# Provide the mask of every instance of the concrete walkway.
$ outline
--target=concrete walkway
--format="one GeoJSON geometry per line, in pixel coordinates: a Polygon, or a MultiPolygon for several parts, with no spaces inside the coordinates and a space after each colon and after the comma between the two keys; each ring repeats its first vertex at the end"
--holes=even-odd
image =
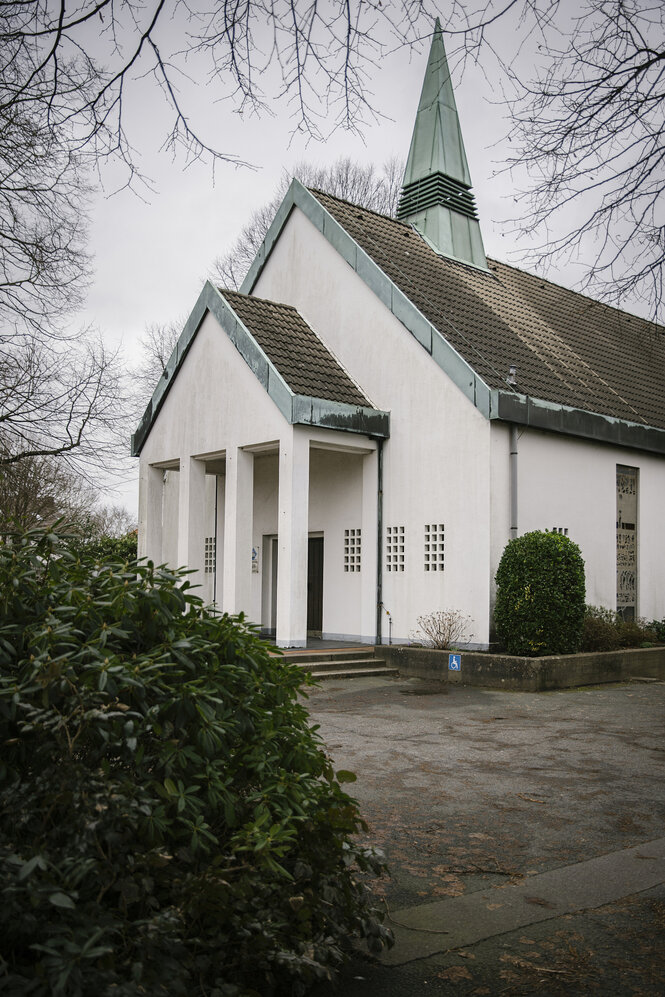
{"type": "Polygon", "coordinates": [[[449,691],[417,680],[357,680],[329,683],[312,692],[309,707],[338,766],[358,772],[358,782],[350,787],[371,825],[368,840],[385,850],[393,876],[377,887],[377,900],[385,906],[397,945],[379,961],[359,956],[344,974],[335,992],[329,985],[317,987],[315,997],[417,997],[421,994],[470,995],[662,995],[665,991],[665,736],[665,683],[631,684],[543,694],[510,693],[458,687],[449,691]]]}
{"type": "Polygon", "coordinates": [[[471,894],[396,911],[391,915],[397,945],[382,960],[387,964],[398,965],[445,951],[473,945],[481,941],[544,921],[590,909],[598,908],[665,883],[665,837],[639,846],[547,872],[505,887],[500,890],[481,890],[471,894]]]}

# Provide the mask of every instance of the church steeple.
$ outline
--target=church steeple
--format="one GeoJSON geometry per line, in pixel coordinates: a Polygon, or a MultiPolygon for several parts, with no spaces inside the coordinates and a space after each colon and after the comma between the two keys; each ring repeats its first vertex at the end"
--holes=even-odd
{"type": "Polygon", "coordinates": [[[486,269],[486,261],[459,121],[439,20],[437,19],[411,142],[397,214],[398,218],[411,223],[430,243],[438,253],[486,269]]]}

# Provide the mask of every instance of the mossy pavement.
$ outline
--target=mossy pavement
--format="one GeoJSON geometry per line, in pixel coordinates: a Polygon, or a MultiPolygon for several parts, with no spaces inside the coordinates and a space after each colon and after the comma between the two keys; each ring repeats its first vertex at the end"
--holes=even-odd
{"type": "Polygon", "coordinates": [[[417,679],[374,679],[331,681],[311,691],[309,706],[337,766],[359,774],[353,790],[369,823],[368,840],[386,851],[393,876],[375,888],[396,935],[396,947],[378,961],[359,954],[334,989],[318,986],[314,997],[337,993],[347,997],[413,997],[423,995],[662,994],[665,990],[665,736],[665,682],[638,682],[539,694],[444,686],[417,679]]]}

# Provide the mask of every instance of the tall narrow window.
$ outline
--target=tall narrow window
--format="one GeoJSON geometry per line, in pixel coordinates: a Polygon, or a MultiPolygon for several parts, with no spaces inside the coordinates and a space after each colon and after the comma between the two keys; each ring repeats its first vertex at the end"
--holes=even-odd
{"type": "Polygon", "coordinates": [[[361,569],[361,528],[353,528],[344,530],[344,572],[359,572],[361,569]]]}
{"type": "Polygon", "coordinates": [[[388,526],[386,530],[386,569],[389,571],[398,571],[403,572],[405,564],[405,530],[404,526],[388,526]]]}
{"type": "Polygon", "coordinates": [[[444,524],[434,522],[425,525],[424,530],[424,569],[426,572],[431,571],[444,571],[444,559],[445,535],[444,524]]]}
{"type": "Polygon", "coordinates": [[[205,538],[204,555],[204,569],[205,573],[212,573],[215,571],[216,559],[216,538],[214,536],[205,538]]]}
{"type": "Polygon", "coordinates": [[[638,469],[622,465],[616,465],[616,516],[617,610],[627,621],[637,617],[637,521],[638,499],[638,469]]]}

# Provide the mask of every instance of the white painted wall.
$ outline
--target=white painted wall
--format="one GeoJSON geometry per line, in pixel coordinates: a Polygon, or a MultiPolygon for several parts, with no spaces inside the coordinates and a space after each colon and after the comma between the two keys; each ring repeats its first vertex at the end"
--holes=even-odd
{"type": "MultiPolygon", "coordinates": [[[[344,530],[362,527],[362,456],[312,449],[310,457],[310,470],[311,476],[309,526],[310,533],[322,533],[324,539],[323,614],[323,632],[327,635],[359,640],[362,636],[361,617],[361,583],[369,568],[361,563],[361,572],[344,572],[344,530]]],[[[376,544],[376,538],[372,536],[363,541],[368,544],[376,544]]]]}
{"type": "Polygon", "coordinates": [[[183,454],[212,454],[231,446],[242,447],[276,439],[276,431],[287,429],[288,424],[213,316],[208,314],[204,320],[177,375],[142,449],[141,460],[152,464],[179,458],[183,454]]]}
{"type": "MultiPolygon", "coordinates": [[[[587,603],[616,609],[616,465],[621,464],[639,468],[638,501],[638,614],[651,619],[665,617],[665,531],[663,527],[663,510],[665,506],[665,460],[644,453],[531,429],[520,429],[518,447],[519,534],[557,527],[568,528],[570,538],[580,546],[586,569],[587,603]]],[[[509,536],[508,474],[509,462],[508,426],[492,424],[492,579],[509,536]]]]}
{"type": "MultiPolygon", "coordinates": [[[[382,304],[301,212],[294,210],[253,291],[258,295],[295,305],[376,406],[391,412],[391,438],[384,446],[384,524],[405,526],[408,554],[404,573],[384,572],[384,603],[393,616],[393,640],[405,640],[416,627],[417,616],[439,608],[456,608],[473,617],[474,641],[484,644],[489,636],[489,585],[488,554],[490,538],[489,424],[431,359],[429,355],[382,304]],[[443,573],[424,572],[424,525],[435,520],[446,525],[446,567],[443,573]]],[[[387,617],[383,636],[388,637],[387,617]]]]}

